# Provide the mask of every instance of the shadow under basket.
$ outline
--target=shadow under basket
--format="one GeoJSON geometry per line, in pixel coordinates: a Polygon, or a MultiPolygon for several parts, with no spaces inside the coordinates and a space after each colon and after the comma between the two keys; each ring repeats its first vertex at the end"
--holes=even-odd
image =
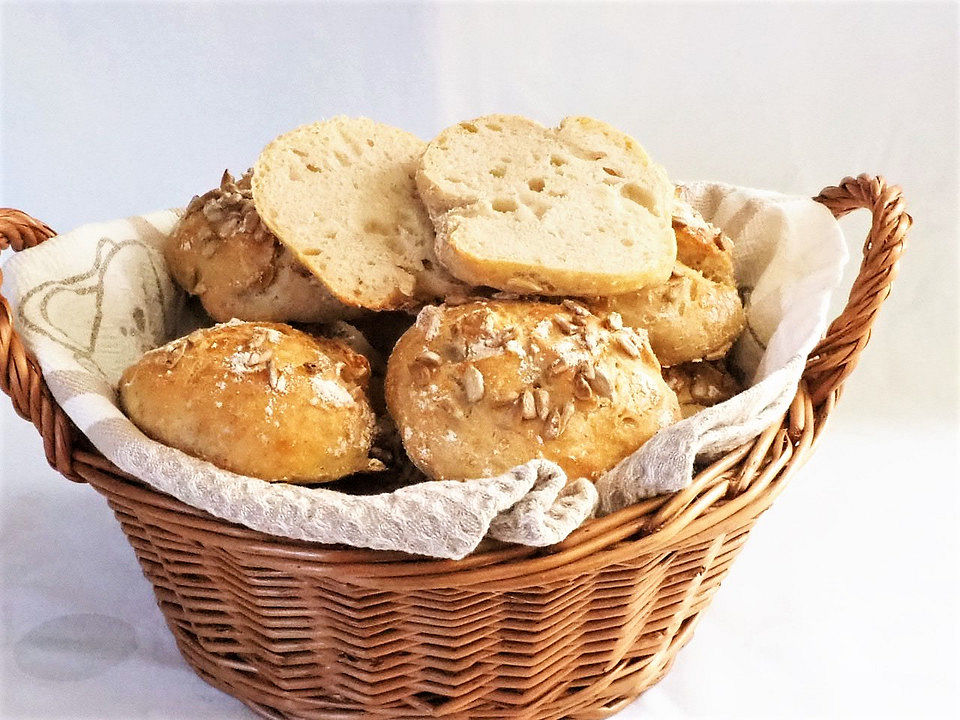
{"type": "MultiPolygon", "coordinates": [[[[38,427],[49,464],[72,481],[89,483],[106,498],[134,550],[184,658],[206,682],[236,697],[266,719],[429,718],[595,719],[615,713],[664,676],[726,574],[754,524],[809,455],[866,343],[880,306],[888,296],[910,223],[899,189],[874,176],[861,175],[824,190],[816,199],[839,217],[855,209],[869,209],[873,218],[860,269],[845,309],[810,356],[795,399],[785,416],[755,439],[699,471],[690,487],[588,522],[560,544],[547,548],[507,547],[481,551],[459,561],[425,559],[397,553],[331,547],[270,536],[217,519],[154,490],[114,467],[78,432],[49,393],[37,362],[19,341],[7,301],[0,296],[0,382],[19,413],[38,427]]],[[[18,211],[0,208],[0,248],[27,249],[54,235],[49,227],[18,211]]]]}

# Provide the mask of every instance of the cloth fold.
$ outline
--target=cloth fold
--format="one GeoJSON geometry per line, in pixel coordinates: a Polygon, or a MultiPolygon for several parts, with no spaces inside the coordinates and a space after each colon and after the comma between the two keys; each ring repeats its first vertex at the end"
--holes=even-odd
{"type": "Polygon", "coordinates": [[[183,295],[168,276],[161,247],[179,217],[178,211],[164,211],[117,221],[86,225],[12,257],[4,267],[5,291],[15,307],[17,325],[28,348],[36,355],[53,396],[94,445],[121,469],[188,504],[222,518],[268,533],[304,540],[407,552],[439,558],[463,558],[485,538],[536,546],[556,544],[595,513],[609,513],[641,499],[681,489],[690,483],[696,459],[717,455],[753,438],[785,412],[795,393],[807,356],[825,329],[829,299],[839,280],[847,255],[842,235],[830,212],[810,199],[713,183],[692,183],[682,187],[683,197],[733,239],[737,280],[744,297],[748,328],[734,348],[734,361],[752,384],[746,392],[664,429],[596,482],[568,478],[557,465],[537,458],[497,477],[455,482],[426,482],[378,495],[357,496],[326,489],[274,483],[237,475],[148,439],[118,410],[115,387],[122,371],[145,351],[169,341],[187,321],[183,295]]]}

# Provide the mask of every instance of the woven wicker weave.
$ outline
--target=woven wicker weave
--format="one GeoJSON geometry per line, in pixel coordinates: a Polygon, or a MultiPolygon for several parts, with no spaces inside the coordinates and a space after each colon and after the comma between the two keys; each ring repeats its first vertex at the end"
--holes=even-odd
{"type": "MultiPolygon", "coordinates": [[[[49,394],[36,361],[25,350],[15,331],[8,303],[0,297],[0,381],[19,414],[33,422],[42,435],[48,462],[68,478],[89,483],[106,497],[136,553],[185,659],[206,681],[235,696],[266,718],[351,718],[602,718],[618,711],[664,675],[721,582],[759,515],[767,509],[808,455],[870,335],[879,307],[888,295],[910,223],[899,188],[888,186],[882,178],[861,175],[824,190],[816,199],[838,216],[862,207],[874,215],[860,271],[845,308],[811,356],[794,402],[780,423],[698,473],[689,489],[653,499],[587,523],[562,543],[547,549],[515,547],[477,553],[462,561],[424,560],[396,553],[336,548],[272,537],[221,521],[153,490],[116,469],[79,434],[49,394]]],[[[0,247],[28,248],[54,235],[50,228],[17,211],[0,209],[0,247]]]]}

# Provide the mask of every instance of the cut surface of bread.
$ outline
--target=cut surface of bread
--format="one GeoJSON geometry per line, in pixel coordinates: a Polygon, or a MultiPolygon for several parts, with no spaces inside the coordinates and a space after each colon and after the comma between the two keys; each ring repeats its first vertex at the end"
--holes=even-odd
{"type": "Polygon", "coordinates": [[[437,257],[454,276],[470,284],[490,286],[522,294],[589,296],[619,294],[666,281],[676,258],[676,242],[671,223],[674,188],[662,168],[651,160],[637,141],[603,122],[583,117],[570,117],[553,130],[520,116],[490,115],[447,128],[426,147],[417,172],[417,187],[437,230],[437,257]]]}
{"type": "Polygon", "coordinates": [[[434,254],[434,229],[417,193],[414,177],[425,143],[407,132],[364,118],[336,117],[330,120],[296,128],[272,141],[261,153],[254,168],[252,191],[257,212],[273,233],[343,303],[377,310],[409,308],[463,287],[441,269],[434,254]]]}

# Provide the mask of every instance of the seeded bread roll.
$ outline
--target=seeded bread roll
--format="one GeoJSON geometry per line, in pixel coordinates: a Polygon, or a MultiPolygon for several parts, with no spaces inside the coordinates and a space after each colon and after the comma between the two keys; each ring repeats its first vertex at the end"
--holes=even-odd
{"type": "Polygon", "coordinates": [[[683,364],[663,369],[663,376],[668,385],[677,395],[683,417],[689,417],[699,411],[730,399],[742,390],[740,383],[724,365],[722,361],[703,361],[683,364]]]}
{"type": "Polygon", "coordinates": [[[364,118],[337,117],[329,121],[303,126],[278,137],[265,148],[256,162],[252,183],[254,201],[259,215],[285,246],[344,304],[377,310],[412,308],[438,299],[463,287],[439,266],[434,251],[434,228],[417,195],[414,176],[425,143],[407,132],[364,118]]]}
{"type": "Polygon", "coordinates": [[[660,367],[647,342],[645,332],[619,326],[616,316],[597,316],[570,300],[564,305],[517,301],[484,301],[452,307],[425,307],[414,326],[402,336],[389,360],[386,387],[388,407],[397,424],[409,458],[430,478],[456,480],[496,475],[533,458],[546,458],[559,464],[571,478],[596,478],[649,439],[656,431],[680,418],[677,398],[661,377],[660,367]]]}
{"type": "Polygon", "coordinates": [[[667,282],[634,293],[603,298],[591,302],[591,307],[621,314],[624,324],[647,330],[651,347],[662,365],[667,366],[703,359],[713,359],[723,356],[745,327],[745,316],[738,292],[735,287],[710,280],[697,271],[678,263],[667,282]]]}
{"type": "Polygon", "coordinates": [[[706,221],[693,207],[678,196],[674,199],[672,223],[677,242],[677,261],[698,271],[710,280],[732,286],[736,285],[733,263],[733,242],[722,231],[706,221]]]}
{"type": "Polygon", "coordinates": [[[223,176],[220,186],[192,200],[167,242],[165,252],[168,267],[176,282],[189,293],[197,295],[209,315],[220,322],[232,319],[293,322],[325,322],[358,316],[359,310],[341,303],[284,247],[260,220],[253,203],[250,187],[251,171],[247,172],[236,182],[227,170],[223,176]]]}
{"type": "Polygon", "coordinates": [[[232,322],[201,330],[150,352],[123,373],[119,386],[120,403],[129,418],[149,437],[234,472],[271,481],[313,483],[329,481],[367,468],[375,420],[365,392],[370,368],[366,359],[341,341],[313,337],[281,324],[232,322]]]}
{"type": "Polygon", "coordinates": [[[674,189],[662,168],[651,160],[638,142],[607,124],[585,117],[566,118],[557,129],[549,129],[520,116],[490,115],[447,128],[426,147],[417,174],[417,186],[437,229],[437,255],[453,275],[470,284],[490,286],[526,295],[590,296],[623,293],[667,280],[676,257],[676,244],[670,221],[674,189]]]}

